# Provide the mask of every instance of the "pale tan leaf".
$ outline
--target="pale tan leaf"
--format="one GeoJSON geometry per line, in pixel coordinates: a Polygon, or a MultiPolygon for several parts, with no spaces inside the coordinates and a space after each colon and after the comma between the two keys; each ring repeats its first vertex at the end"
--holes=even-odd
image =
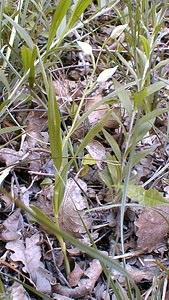
{"type": "MultiPolygon", "coordinates": [[[[109,107],[107,104],[101,104],[98,108],[91,112],[89,116],[88,117],[89,123],[91,127],[95,126],[98,122],[102,120],[105,115],[108,111],[109,107]]],[[[102,95],[100,94],[96,96],[94,96],[88,99],[85,105],[85,111],[87,111],[96,103],[102,100],[102,95]]],[[[106,122],[104,127],[111,128],[117,128],[118,126],[118,122],[112,118],[111,116],[107,122],[106,122]]]]}
{"type": "Polygon", "coordinates": [[[106,153],[105,148],[101,143],[96,140],[91,140],[86,147],[87,150],[91,156],[96,162],[97,165],[100,170],[102,170],[102,163],[105,159],[106,157],[106,153]]]}
{"type": "Polygon", "coordinates": [[[87,278],[85,279],[81,279],[79,282],[79,287],[86,287],[88,290],[89,291],[93,289],[95,284],[97,281],[102,272],[102,267],[98,259],[93,259],[90,264],[90,266],[84,273],[87,278]]]}
{"type": "Polygon", "coordinates": [[[16,151],[12,149],[8,148],[4,148],[0,149],[0,161],[4,162],[6,165],[7,166],[13,165],[14,164],[21,159],[24,154],[22,151],[16,151]]]}
{"type": "Polygon", "coordinates": [[[136,283],[139,283],[143,280],[151,281],[153,279],[154,275],[154,268],[137,268],[128,264],[127,263],[126,268],[127,271],[136,283]]]}
{"type": "Polygon", "coordinates": [[[1,240],[6,242],[11,241],[18,239],[20,235],[18,229],[19,229],[19,225],[20,221],[22,221],[21,215],[20,213],[20,209],[16,209],[3,223],[1,226],[0,231],[0,238],[1,240]]]}
{"type": "Polygon", "coordinates": [[[77,298],[79,299],[84,296],[89,295],[93,289],[96,283],[102,272],[102,268],[100,262],[96,259],[94,259],[90,264],[89,268],[84,272],[84,275],[87,277],[84,279],[80,279],[78,285],[78,287],[72,288],[70,288],[64,287],[58,284],[55,288],[55,291],[58,293],[67,297],[77,298]]]}
{"type": "Polygon", "coordinates": [[[50,294],[51,290],[51,286],[49,281],[49,275],[48,270],[46,274],[45,272],[45,268],[42,262],[40,261],[41,257],[41,249],[39,244],[40,240],[40,237],[38,233],[33,234],[30,238],[26,238],[25,243],[20,239],[6,243],[6,249],[10,250],[14,253],[11,253],[10,259],[15,262],[22,262],[24,266],[22,268],[25,273],[29,273],[30,277],[30,279],[34,282],[37,287],[39,291],[44,292],[48,294],[50,294]],[[44,269],[44,272],[42,272],[42,269],[44,269]]]}
{"type": "Polygon", "coordinates": [[[73,270],[69,275],[68,277],[69,283],[71,287],[74,287],[78,285],[79,281],[83,275],[84,273],[84,272],[76,262],[75,265],[75,266],[73,270]]]}
{"type": "Polygon", "coordinates": [[[166,235],[169,231],[169,226],[167,222],[168,221],[169,223],[169,207],[167,206],[165,207],[155,207],[155,209],[151,208],[147,209],[140,214],[138,219],[139,220],[135,221],[135,224],[138,228],[136,234],[138,238],[137,241],[138,248],[142,249],[143,251],[146,250],[149,252],[156,250],[162,246],[160,245],[165,245],[165,239],[166,235]]]}
{"type": "Polygon", "coordinates": [[[12,284],[11,299],[14,300],[30,300],[30,298],[28,294],[22,285],[16,282],[14,282],[13,286],[12,284]]]}
{"type": "Polygon", "coordinates": [[[85,224],[89,229],[91,225],[91,223],[90,219],[86,216],[85,211],[88,206],[88,204],[86,198],[82,195],[83,191],[86,192],[87,190],[87,186],[85,182],[83,182],[80,178],[76,179],[76,183],[71,177],[67,182],[65,193],[61,208],[59,214],[59,223],[61,228],[71,234],[78,237],[83,233],[86,231],[81,220],[82,219],[85,224]]]}

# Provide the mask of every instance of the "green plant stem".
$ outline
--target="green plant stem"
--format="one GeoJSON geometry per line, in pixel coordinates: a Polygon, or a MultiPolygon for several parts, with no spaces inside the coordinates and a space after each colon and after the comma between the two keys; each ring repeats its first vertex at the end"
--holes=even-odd
{"type": "MultiPolygon", "coordinates": [[[[127,166],[126,176],[124,180],[124,189],[122,194],[121,207],[121,227],[120,231],[121,239],[122,252],[123,256],[125,254],[124,243],[124,235],[123,230],[124,216],[126,204],[127,194],[130,178],[131,173],[132,169],[132,162],[135,151],[135,149],[137,142],[137,127],[140,117],[140,111],[138,111],[136,119],[136,123],[134,128],[133,139],[133,144],[132,142],[131,149],[129,159],[127,166]]],[[[124,261],[125,263],[125,260],[124,261]]]]}

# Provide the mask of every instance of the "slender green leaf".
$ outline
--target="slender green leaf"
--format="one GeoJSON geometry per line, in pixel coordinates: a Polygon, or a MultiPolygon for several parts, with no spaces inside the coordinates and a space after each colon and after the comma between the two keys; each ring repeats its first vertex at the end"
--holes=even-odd
{"type": "MultiPolygon", "coordinates": [[[[1,274],[6,277],[10,279],[13,283],[13,281],[18,283],[23,286],[24,286],[24,288],[31,292],[33,294],[37,296],[39,300],[39,297],[44,300],[51,300],[53,299],[42,292],[38,291],[36,288],[29,285],[20,280],[19,280],[15,277],[14,277],[6,272],[5,273],[1,271],[0,270],[0,274],[1,274]]],[[[11,297],[9,298],[8,299],[6,293],[3,297],[0,293],[0,300],[11,300],[11,297]]],[[[34,299],[36,298],[31,298],[34,299]]]]}
{"type": "Polygon", "coordinates": [[[20,130],[20,129],[24,127],[13,126],[9,126],[11,127],[0,128],[0,135],[4,134],[9,133],[20,130]]]}
{"type": "Polygon", "coordinates": [[[128,113],[128,114],[131,119],[132,113],[132,105],[129,95],[129,91],[126,90],[124,86],[124,89],[123,87],[117,80],[113,78],[113,81],[115,89],[118,90],[119,88],[123,88],[122,89],[119,93],[118,91],[117,94],[121,103],[128,113]]]}
{"type": "Polygon", "coordinates": [[[29,48],[24,45],[21,47],[21,55],[24,68],[24,74],[26,74],[30,67],[31,61],[32,52],[29,48]]]}
{"type": "Polygon", "coordinates": [[[144,36],[140,35],[141,40],[146,56],[148,60],[150,56],[150,45],[148,41],[144,36]]]}
{"type": "Polygon", "coordinates": [[[124,25],[119,25],[114,28],[111,34],[111,38],[113,39],[117,39],[121,34],[128,26],[128,24],[122,24],[124,25]]]}
{"type": "Polygon", "coordinates": [[[79,0],[76,5],[68,22],[67,26],[67,30],[71,29],[77,20],[79,20],[82,14],[89,5],[90,4],[94,1],[92,0],[79,0]]]}
{"type": "Polygon", "coordinates": [[[110,145],[115,155],[119,162],[121,162],[121,152],[119,147],[116,141],[111,134],[110,134],[104,129],[102,130],[105,137],[107,141],[110,145]]]}
{"type": "Polygon", "coordinates": [[[164,66],[165,66],[169,65],[169,59],[166,59],[161,61],[153,68],[152,72],[153,71],[155,71],[164,66]]]}
{"type": "Polygon", "coordinates": [[[169,111],[169,107],[165,108],[164,108],[153,110],[152,112],[148,113],[141,118],[140,119],[138,123],[138,127],[140,127],[142,123],[143,124],[144,122],[148,122],[148,121],[153,119],[160,115],[169,111]]]}
{"type": "Polygon", "coordinates": [[[105,183],[109,190],[112,195],[113,192],[113,188],[112,190],[113,184],[113,182],[111,177],[110,174],[108,167],[109,166],[106,166],[103,171],[99,172],[99,175],[102,181],[105,183]]]}
{"type": "Polygon", "coordinates": [[[29,49],[29,48],[23,45],[21,49],[21,55],[24,68],[24,74],[26,74],[28,70],[30,70],[29,73],[28,78],[31,89],[32,88],[34,83],[35,83],[35,60],[37,56],[37,48],[35,45],[33,49],[29,49]]]}
{"type": "Polygon", "coordinates": [[[153,153],[153,152],[157,147],[158,146],[154,146],[150,148],[145,150],[142,150],[137,153],[135,153],[132,159],[132,167],[136,166],[144,157],[151,153],[153,153]]]}
{"type": "Polygon", "coordinates": [[[134,94],[134,104],[135,108],[138,108],[143,105],[143,102],[147,96],[147,90],[145,87],[144,89],[134,94]]]}
{"type": "Polygon", "coordinates": [[[4,16],[11,24],[15,29],[22,39],[23,39],[30,49],[33,49],[33,42],[30,36],[27,31],[14,21],[11,17],[6,15],[7,14],[3,14],[4,16]]]}
{"type": "Polygon", "coordinates": [[[144,123],[138,122],[140,123],[140,127],[139,125],[136,130],[137,130],[137,142],[141,140],[142,140],[142,138],[147,134],[145,133],[149,132],[152,127],[154,123],[155,119],[151,118],[149,121],[143,122],[144,123]]]}
{"type": "Polygon", "coordinates": [[[119,186],[117,185],[121,183],[121,177],[122,171],[121,166],[117,160],[116,160],[115,156],[113,156],[109,153],[107,153],[106,156],[107,163],[108,169],[110,173],[110,175],[112,179],[113,184],[119,186]]]}
{"type": "Polygon", "coordinates": [[[105,123],[109,118],[111,114],[111,110],[107,112],[101,121],[97,124],[90,130],[82,141],[75,154],[75,157],[78,156],[78,155],[88,144],[96,135],[99,131],[101,131],[103,127],[105,124],[105,123]]]}
{"type": "Polygon", "coordinates": [[[10,93],[10,85],[5,74],[3,70],[0,70],[0,83],[1,81],[4,85],[8,93],[10,93]]]}
{"type": "Polygon", "coordinates": [[[43,212],[36,207],[31,205],[30,208],[34,211],[33,216],[36,221],[46,227],[50,232],[56,236],[60,235],[61,236],[70,243],[89,255],[97,259],[104,264],[115,270],[116,270],[124,275],[129,279],[131,279],[129,275],[125,269],[118,263],[114,260],[108,256],[104,254],[98,250],[83,243],[77,239],[73,237],[67,233],[62,231],[58,229],[52,221],[48,218],[46,216],[43,212]]]}
{"type": "Polygon", "coordinates": [[[70,0],[60,0],[59,4],[58,4],[54,14],[51,26],[50,25],[49,36],[47,45],[46,56],[47,56],[50,49],[52,43],[55,37],[57,31],[62,20],[65,16],[70,6],[72,1],[70,0]]]}
{"type": "Polygon", "coordinates": [[[154,83],[150,85],[146,88],[147,90],[147,96],[151,95],[160,90],[166,86],[166,83],[161,81],[154,83]]]}
{"type": "Polygon", "coordinates": [[[52,78],[50,76],[49,83],[49,89],[47,93],[48,97],[48,123],[49,129],[50,145],[52,156],[56,169],[59,170],[61,166],[62,162],[62,143],[61,130],[60,126],[61,124],[59,108],[57,102],[54,89],[53,86],[52,78]]]}

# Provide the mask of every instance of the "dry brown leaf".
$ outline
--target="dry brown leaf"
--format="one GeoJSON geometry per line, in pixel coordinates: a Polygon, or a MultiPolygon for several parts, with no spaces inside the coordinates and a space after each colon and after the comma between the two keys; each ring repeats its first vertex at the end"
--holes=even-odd
{"type": "Polygon", "coordinates": [[[29,273],[31,279],[35,284],[38,290],[45,293],[50,294],[51,292],[51,285],[49,281],[49,279],[48,270],[46,275],[45,273],[45,269],[43,263],[40,261],[41,257],[41,250],[40,245],[38,245],[40,241],[40,237],[38,233],[33,234],[30,238],[26,238],[25,243],[25,245],[22,239],[8,242],[6,245],[6,249],[13,251],[13,252],[10,257],[11,261],[17,262],[21,262],[24,264],[23,268],[22,268],[24,272],[29,273]],[[41,271],[43,270],[44,272],[41,271]]]}
{"type": "Polygon", "coordinates": [[[80,89],[82,88],[82,83],[80,87],[79,88],[80,83],[72,80],[66,79],[63,80],[57,80],[53,81],[54,89],[57,97],[61,97],[63,102],[61,103],[63,104],[64,100],[66,105],[66,99],[73,97],[74,99],[79,98],[82,96],[82,92],[84,92],[80,89]]]}
{"type": "Polygon", "coordinates": [[[162,244],[165,245],[165,237],[166,235],[169,231],[169,225],[167,224],[167,220],[169,223],[169,207],[167,206],[165,207],[156,207],[155,209],[151,208],[147,209],[140,214],[138,219],[139,220],[135,221],[135,224],[138,228],[136,234],[138,238],[137,243],[138,248],[142,249],[143,251],[146,250],[151,253],[154,250],[158,250],[161,246],[162,244]]]}
{"type": "Polygon", "coordinates": [[[19,208],[15,210],[13,214],[12,214],[5,220],[1,226],[0,233],[0,240],[4,241],[5,242],[12,241],[18,239],[20,235],[18,231],[20,223],[21,221],[22,223],[21,213],[20,215],[20,210],[19,208]]]}
{"type": "Polygon", "coordinates": [[[73,270],[69,275],[68,277],[69,283],[71,287],[74,287],[78,285],[79,281],[83,275],[84,273],[84,272],[76,262],[75,265],[75,266],[73,270]]]}
{"type": "Polygon", "coordinates": [[[14,164],[20,160],[23,156],[24,155],[23,151],[16,151],[12,149],[8,148],[3,148],[1,149],[0,150],[0,161],[5,163],[7,167],[8,166],[12,165],[14,164]]]}
{"type": "Polygon", "coordinates": [[[14,282],[13,286],[12,284],[11,299],[14,300],[30,300],[30,298],[28,294],[22,285],[16,282],[14,282]]]}
{"type": "Polygon", "coordinates": [[[90,266],[84,273],[85,276],[89,278],[81,279],[79,282],[79,287],[86,287],[90,292],[94,287],[94,286],[102,272],[102,267],[98,259],[93,259],[90,264],[90,266]]]}
{"type": "Polygon", "coordinates": [[[143,280],[152,281],[152,280],[154,276],[154,268],[137,268],[132,266],[128,264],[126,265],[126,269],[129,274],[133,279],[136,283],[140,283],[143,280]]]}
{"type": "Polygon", "coordinates": [[[105,148],[101,143],[96,140],[94,140],[94,139],[90,141],[86,147],[87,150],[91,156],[96,162],[97,165],[100,170],[102,170],[102,163],[105,159],[106,157],[106,153],[105,148]]]}
{"type": "MultiPolygon", "coordinates": [[[[32,110],[32,111],[28,113],[26,118],[24,119],[23,124],[27,126],[27,132],[28,132],[26,136],[27,147],[29,147],[29,149],[34,148],[37,146],[42,145],[47,145],[47,144],[49,141],[49,136],[47,130],[46,132],[47,126],[47,116],[46,112],[41,111],[37,110],[32,110]]],[[[26,146],[24,145],[23,145],[24,147],[26,146]]]]}
{"type": "Polygon", "coordinates": [[[49,217],[52,219],[54,218],[53,201],[53,192],[54,188],[53,184],[49,185],[49,186],[47,185],[43,186],[37,196],[37,200],[32,202],[32,204],[36,206],[42,211],[49,217]]]}
{"type": "Polygon", "coordinates": [[[84,275],[87,277],[84,279],[80,279],[78,286],[79,287],[74,288],[70,288],[64,287],[59,284],[55,286],[55,291],[60,294],[65,296],[75,298],[79,298],[83,296],[89,295],[93,289],[96,283],[102,272],[102,268],[100,262],[96,259],[95,259],[90,263],[90,267],[84,272],[84,275]]]}
{"type": "MultiPolygon", "coordinates": [[[[91,112],[89,116],[88,117],[89,123],[91,127],[95,126],[98,122],[102,120],[105,115],[108,111],[109,107],[109,105],[105,104],[101,104],[98,108],[91,112]]],[[[85,111],[87,111],[96,103],[102,100],[103,99],[101,94],[98,95],[93,97],[92,97],[88,99],[85,105],[85,111]]],[[[113,119],[114,118],[110,116],[109,120],[106,122],[104,127],[111,128],[118,128],[119,125],[118,122],[113,119]]]]}
{"type": "Polygon", "coordinates": [[[65,193],[61,208],[59,214],[59,222],[61,229],[75,236],[80,237],[82,233],[86,231],[81,220],[82,219],[88,229],[91,227],[91,223],[90,219],[86,215],[85,211],[88,206],[88,204],[86,198],[82,196],[83,191],[86,192],[87,190],[87,186],[85,182],[78,178],[75,181],[71,178],[67,181],[65,193]]]}

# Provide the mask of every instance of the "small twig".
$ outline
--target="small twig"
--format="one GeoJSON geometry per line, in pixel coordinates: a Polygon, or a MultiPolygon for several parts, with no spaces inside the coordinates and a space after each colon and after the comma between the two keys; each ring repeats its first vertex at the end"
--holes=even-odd
{"type": "Polygon", "coordinates": [[[31,175],[45,176],[54,178],[56,176],[53,174],[40,172],[30,171],[27,172],[31,175]]]}

